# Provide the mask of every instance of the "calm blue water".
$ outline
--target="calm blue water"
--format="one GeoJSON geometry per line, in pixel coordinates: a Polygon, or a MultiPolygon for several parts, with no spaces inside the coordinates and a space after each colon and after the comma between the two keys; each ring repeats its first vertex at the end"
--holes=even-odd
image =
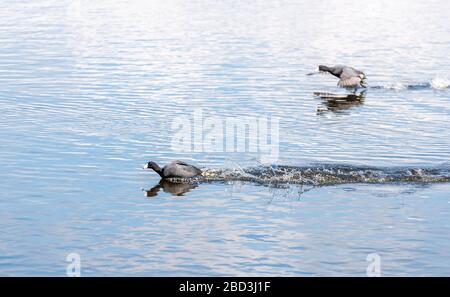
{"type": "Polygon", "coordinates": [[[330,166],[380,167],[384,171],[399,167],[417,170],[431,168],[440,171],[450,166],[450,60],[449,1],[367,1],[355,5],[354,1],[223,1],[47,1],[10,1],[0,3],[0,258],[0,275],[66,275],[66,256],[72,252],[81,255],[81,275],[128,275],[209,276],[366,275],[368,253],[380,254],[382,275],[450,275],[450,183],[408,182],[355,183],[323,186],[299,185],[297,180],[283,180],[282,184],[246,181],[245,168],[259,165],[261,153],[195,150],[182,151],[173,146],[176,119],[192,120],[200,109],[203,116],[242,121],[247,117],[279,119],[278,157],[269,164],[305,167],[323,164],[330,166]],[[164,184],[156,194],[159,177],[141,167],[149,159],[161,164],[180,159],[207,169],[236,172],[238,178],[185,185],[164,184]],[[370,88],[355,98],[335,98],[347,91],[336,88],[337,79],[325,75],[305,76],[320,64],[348,64],[366,72],[370,88]]]}

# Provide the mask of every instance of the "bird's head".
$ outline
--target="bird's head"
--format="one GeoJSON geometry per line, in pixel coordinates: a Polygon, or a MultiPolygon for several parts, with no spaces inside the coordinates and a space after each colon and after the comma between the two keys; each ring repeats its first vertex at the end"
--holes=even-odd
{"type": "Polygon", "coordinates": [[[156,163],[151,161],[151,162],[146,163],[143,168],[146,169],[151,169],[155,170],[160,168],[159,167],[156,163]]]}

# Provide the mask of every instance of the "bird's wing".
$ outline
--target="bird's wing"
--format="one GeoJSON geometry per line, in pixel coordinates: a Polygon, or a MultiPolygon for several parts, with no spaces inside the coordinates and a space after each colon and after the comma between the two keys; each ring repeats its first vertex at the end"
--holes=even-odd
{"type": "Polygon", "coordinates": [[[186,165],[188,164],[184,162],[179,160],[175,160],[170,163],[172,163],[182,165],[186,165]]]}
{"type": "Polygon", "coordinates": [[[358,76],[359,74],[357,70],[351,67],[344,67],[342,72],[340,76],[340,79],[338,83],[338,86],[343,87],[352,87],[356,86],[361,83],[361,78],[358,76]]]}
{"type": "Polygon", "coordinates": [[[338,83],[338,86],[341,87],[353,87],[359,85],[361,81],[360,77],[356,76],[348,78],[345,79],[341,77],[341,78],[338,83]]]}
{"type": "Polygon", "coordinates": [[[180,171],[179,173],[181,174],[181,172],[185,172],[200,174],[201,172],[202,171],[198,168],[192,165],[186,163],[182,161],[177,160],[175,161],[171,162],[181,166],[176,168],[180,171]]]}
{"type": "Polygon", "coordinates": [[[341,81],[342,80],[346,80],[349,79],[353,77],[358,77],[359,74],[354,68],[350,67],[344,67],[340,76],[341,81]]]}

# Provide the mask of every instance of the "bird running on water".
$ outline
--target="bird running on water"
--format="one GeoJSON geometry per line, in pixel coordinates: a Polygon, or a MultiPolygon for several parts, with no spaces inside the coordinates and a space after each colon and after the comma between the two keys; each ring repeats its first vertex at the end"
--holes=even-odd
{"type": "Polygon", "coordinates": [[[319,72],[327,72],[339,78],[338,85],[340,87],[348,88],[352,88],[356,89],[360,87],[365,88],[367,87],[365,80],[367,79],[365,73],[352,67],[340,65],[335,66],[331,67],[320,65],[319,68],[319,72]]]}
{"type": "Polygon", "coordinates": [[[202,175],[202,171],[196,167],[188,164],[184,162],[176,160],[168,164],[161,168],[154,162],[149,162],[144,165],[144,169],[152,169],[159,174],[161,178],[189,178],[197,176],[202,175]]]}

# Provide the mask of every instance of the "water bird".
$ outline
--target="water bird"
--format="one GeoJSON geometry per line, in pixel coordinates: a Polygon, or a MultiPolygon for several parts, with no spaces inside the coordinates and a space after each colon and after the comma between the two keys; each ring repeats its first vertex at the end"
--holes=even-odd
{"type": "Polygon", "coordinates": [[[190,178],[201,175],[202,171],[196,167],[188,164],[182,161],[176,160],[166,165],[162,168],[158,166],[155,162],[149,162],[144,165],[144,169],[152,169],[159,174],[161,178],[190,178]]]}
{"type": "MultiPolygon", "coordinates": [[[[338,65],[330,67],[322,65],[319,65],[319,73],[327,72],[339,78],[338,85],[339,87],[350,88],[355,88],[361,87],[366,88],[367,86],[365,82],[366,77],[365,73],[352,67],[342,65],[338,65]]],[[[314,74],[313,72],[308,75],[314,74]]]]}

